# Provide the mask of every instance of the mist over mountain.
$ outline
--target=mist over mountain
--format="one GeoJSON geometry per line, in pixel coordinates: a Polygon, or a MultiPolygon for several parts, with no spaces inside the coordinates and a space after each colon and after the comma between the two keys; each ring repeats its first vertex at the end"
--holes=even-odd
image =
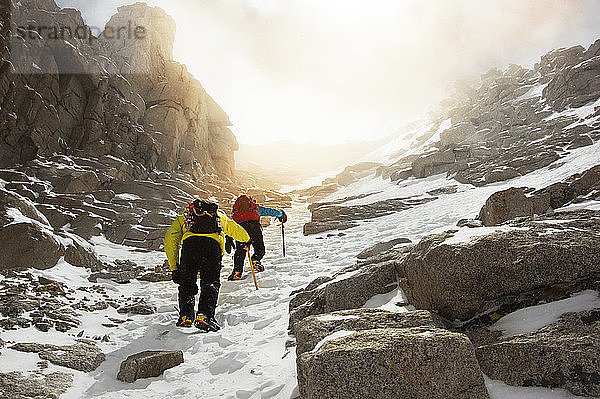
{"type": "Polygon", "coordinates": [[[370,152],[382,146],[390,138],[371,141],[352,142],[336,145],[325,145],[314,142],[304,143],[283,140],[263,145],[254,145],[240,144],[239,150],[235,154],[236,168],[253,172],[269,177],[274,181],[281,184],[292,185],[300,183],[305,179],[341,169],[366,155],[370,152]]]}

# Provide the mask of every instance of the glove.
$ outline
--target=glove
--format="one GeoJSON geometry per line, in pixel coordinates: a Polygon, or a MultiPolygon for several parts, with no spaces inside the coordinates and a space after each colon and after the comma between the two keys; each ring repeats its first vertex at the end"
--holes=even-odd
{"type": "Polygon", "coordinates": [[[182,276],[181,270],[179,268],[179,264],[176,265],[177,269],[171,271],[172,279],[172,281],[176,284],[181,284],[181,280],[182,276]]]}
{"type": "Polygon", "coordinates": [[[283,216],[278,217],[278,220],[282,223],[286,223],[288,219],[286,213],[282,210],[281,209],[282,215],[283,216]]]}
{"type": "Polygon", "coordinates": [[[235,246],[234,240],[231,237],[227,236],[225,242],[225,250],[229,255],[235,246]]]}

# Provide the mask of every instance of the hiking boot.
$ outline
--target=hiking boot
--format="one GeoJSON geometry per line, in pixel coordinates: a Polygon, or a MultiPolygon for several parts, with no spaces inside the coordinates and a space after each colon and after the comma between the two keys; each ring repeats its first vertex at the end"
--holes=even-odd
{"type": "Polygon", "coordinates": [[[177,327],[183,327],[187,328],[192,327],[193,322],[191,317],[190,317],[186,315],[181,315],[183,316],[180,316],[176,324],[177,327]]]}
{"type": "Polygon", "coordinates": [[[266,269],[264,267],[259,260],[253,260],[253,262],[254,270],[257,272],[262,272],[266,269]]]}
{"type": "Polygon", "coordinates": [[[206,316],[202,314],[198,314],[194,322],[194,326],[199,329],[206,332],[215,332],[220,330],[220,326],[214,317],[206,316]]]}
{"type": "Polygon", "coordinates": [[[242,276],[242,273],[240,272],[233,271],[229,277],[228,276],[228,281],[234,281],[241,280],[242,276]]]}

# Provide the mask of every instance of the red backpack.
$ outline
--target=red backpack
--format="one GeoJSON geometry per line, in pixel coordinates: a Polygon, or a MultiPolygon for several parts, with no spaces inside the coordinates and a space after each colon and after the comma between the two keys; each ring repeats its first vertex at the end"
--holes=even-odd
{"type": "Polygon", "coordinates": [[[249,196],[246,195],[242,195],[237,198],[235,203],[233,207],[233,213],[232,217],[234,221],[239,222],[255,220],[260,220],[258,204],[249,196]]]}

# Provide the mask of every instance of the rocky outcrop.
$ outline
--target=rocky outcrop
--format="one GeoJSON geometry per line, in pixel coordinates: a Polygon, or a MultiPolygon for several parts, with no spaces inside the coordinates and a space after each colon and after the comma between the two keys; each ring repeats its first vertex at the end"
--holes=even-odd
{"type": "Polygon", "coordinates": [[[488,199],[482,208],[478,217],[485,226],[493,226],[501,224],[506,221],[521,217],[533,216],[534,214],[543,215],[573,202],[596,198],[600,192],[600,164],[580,174],[575,174],[562,182],[556,183],[534,192],[527,197],[524,190],[519,188],[512,188],[495,193],[488,199]]]}
{"type": "Polygon", "coordinates": [[[497,225],[509,220],[515,219],[516,217],[533,216],[533,202],[525,194],[523,190],[518,188],[511,188],[506,190],[495,193],[487,200],[478,217],[485,226],[492,226],[497,225]]]}
{"type": "MultiPolygon", "coordinates": [[[[154,171],[150,173],[134,161],[121,161],[111,157],[87,158],[56,156],[51,159],[33,161],[26,166],[0,171],[0,178],[6,181],[4,192],[0,190],[0,221],[4,220],[6,224],[14,222],[17,212],[43,225],[62,242],[71,242],[65,249],[59,251],[68,263],[100,271],[100,263],[84,241],[102,234],[111,242],[146,249],[160,250],[163,242],[164,232],[171,224],[175,213],[181,213],[185,204],[194,196],[202,198],[214,197],[224,211],[229,211],[237,194],[251,187],[252,181],[224,180],[214,176],[205,176],[182,173],[165,173],[154,171]],[[74,193],[63,190],[84,175],[94,175],[100,181],[100,185],[86,188],[74,193]]],[[[260,191],[269,197],[262,204],[279,208],[290,207],[291,197],[266,189],[260,191]]],[[[107,270],[107,272],[120,272],[120,270],[107,270]]]]}
{"type": "Polygon", "coordinates": [[[372,259],[343,270],[333,276],[319,279],[310,284],[304,289],[296,293],[290,302],[290,326],[293,330],[296,322],[310,315],[320,314],[340,310],[359,308],[375,295],[389,292],[397,287],[394,255],[390,255],[388,259],[372,259]]]}
{"type": "Polygon", "coordinates": [[[73,375],[64,373],[56,372],[47,374],[37,373],[30,374],[25,376],[20,372],[11,372],[7,373],[0,373],[0,395],[6,399],[39,398],[57,399],[70,388],[73,382],[73,375]]]}
{"type": "Polygon", "coordinates": [[[420,309],[431,310],[450,320],[468,320],[479,314],[502,305],[518,302],[521,295],[529,296],[557,285],[577,284],[597,278],[600,273],[600,256],[595,250],[600,224],[600,212],[584,211],[556,214],[546,221],[542,218],[511,223],[505,230],[482,235],[466,242],[446,243],[453,233],[426,237],[412,249],[406,258],[398,263],[397,269],[401,278],[400,284],[410,303],[420,309]],[[553,221],[559,219],[559,224],[553,221]]]}
{"type": "Polygon", "coordinates": [[[93,251],[70,237],[55,235],[50,225],[43,225],[33,220],[31,222],[11,223],[0,228],[0,270],[23,270],[31,268],[43,270],[51,268],[57,264],[58,260],[62,257],[72,265],[81,267],[94,268],[98,267],[100,263],[93,251]]]}
{"type": "Polygon", "coordinates": [[[412,162],[412,173],[415,177],[420,178],[446,172],[453,169],[456,161],[456,156],[452,150],[447,150],[449,151],[437,152],[423,156],[412,162]]]}
{"type": "Polygon", "coordinates": [[[145,378],[156,377],[160,376],[166,370],[181,364],[184,360],[182,351],[146,351],[129,356],[126,360],[122,362],[117,377],[118,380],[131,383],[139,379],[145,378]]]}
{"type": "Polygon", "coordinates": [[[452,95],[440,103],[437,112],[416,126],[411,126],[412,134],[405,140],[412,143],[409,147],[389,156],[385,165],[378,168],[374,176],[397,181],[412,177],[421,178],[443,173],[462,183],[478,186],[512,179],[550,165],[575,149],[591,145],[600,138],[600,123],[598,119],[598,109],[583,109],[578,113],[560,113],[569,108],[576,109],[590,104],[600,99],[600,59],[598,54],[599,40],[587,49],[580,46],[555,50],[543,55],[533,71],[513,64],[503,71],[493,68],[476,80],[455,82],[452,95]]]}
{"type": "Polygon", "coordinates": [[[30,223],[17,223],[0,228],[0,240],[2,249],[0,252],[0,269],[23,270],[21,269],[34,268],[43,270],[55,266],[63,252],[63,248],[53,235],[46,229],[38,225],[30,223]]]}
{"type": "MultiPolygon", "coordinates": [[[[4,226],[13,221],[15,215],[11,218],[8,214],[8,212],[15,212],[15,211],[28,218],[36,221],[42,224],[48,224],[48,222],[41,213],[37,210],[32,202],[27,198],[20,195],[20,194],[3,189],[0,189],[0,226],[4,226]]],[[[7,178],[11,178],[14,176],[3,176],[7,178]]],[[[14,174],[18,176],[15,172],[14,174]]]]}
{"type": "MultiPolygon", "coordinates": [[[[140,3],[122,7],[109,22],[104,32],[92,38],[78,10],[58,8],[53,0],[7,1],[0,6],[0,50],[4,62],[0,72],[0,166],[12,166],[0,171],[0,229],[18,245],[3,246],[0,269],[49,268],[62,256],[71,264],[88,268],[96,272],[118,273],[122,270],[106,270],[84,241],[102,235],[112,242],[144,249],[161,250],[164,234],[173,218],[192,197],[213,198],[225,209],[230,209],[233,198],[256,180],[247,177],[242,181],[233,176],[233,152],[238,146],[229,129],[229,118],[184,67],[171,59],[175,23],[163,10],[140,3]],[[54,27],[79,27],[89,40],[69,36],[57,41],[46,34],[54,27]],[[143,38],[131,37],[131,31],[116,41],[110,27],[128,26],[130,21],[145,29],[143,38]],[[40,25],[51,27],[42,34],[19,28],[40,25]],[[29,220],[31,225],[17,224],[29,220]]],[[[270,191],[265,205],[285,207],[292,199],[270,191]]]]}
{"type": "Polygon", "coordinates": [[[357,221],[366,220],[381,217],[412,208],[412,207],[437,199],[434,197],[410,197],[408,198],[397,198],[374,202],[363,205],[345,205],[344,202],[349,202],[354,198],[348,198],[331,203],[314,203],[308,208],[312,211],[311,222],[304,224],[304,235],[316,234],[325,231],[346,229],[358,226],[357,221]]]}
{"type": "MultiPolygon", "coordinates": [[[[563,315],[559,321],[533,332],[507,337],[485,328],[506,314],[518,309],[565,298],[584,289],[598,289],[600,259],[595,249],[600,227],[600,212],[596,211],[559,212],[551,216],[520,218],[495,229],[480,228],[456,234],[456,230],[425,238],[405,254],[396,250],[379,256],[382,262],[393,260],[401,279],[400,285],[410,304],[422,310],[405,313],[395,313],[371,309],[355,309],[361,304],[344,302],[346,310],[329,313],[325,304],[347,294],[344,280],[354,278],[352,268],[332,277],[323,276],[298,293],[290,303],[290,323],[296,339],[299,391],[305,398],[368,397],[484,397],[488,396],[480,373],[515,386],[537,386],[566,389],[575,395],[598,396],[597,338],[600,315],[598,309],[563,315]],[[431,385],[439,388],[434,394],[431,385]],[[459,332],[467,332],[469,338],[459,332]]],[[[586,187],[596,181],[588,174],[586,187]]]]}
{"type": "MultiPolygon", "coordinates": [[[[561,111],[569,107],[575,108],[580,107],[594,101],[600,97],[600,59],[596,52],[600,39],[590,47],[588,52],[581,46],[574,47],[568,55],[568,59],[565,63],[565,67],[557,69],[552,79],[542,93],[555,110],[561,111]]],[[[549,57],[555,55],[551,53],[549,57]]]]}
{"type": "Polygon", "coordinates": [[[89,246],[79,242],[71,237],[71,243],[67,245],[64,251],[64,260],[70,264],[77,267],[81,267],[93,270],[97,270],[102,266],[100,261],[94,252],[89,246]]]}
{"type": "Polygon", "coordinates": [[[490,378],[504,381],[508,384],[520,386],[540,386],[552,388],[563,388],[575,395],[590,397],[600,397],[600,366],[597,361],[600,356],[600,343],[597,338],[600,333],[600,310],[590,310],[581,312],[564,314],[559,321],[533,332],[504,338],[495,343],[478,347],[476,353],[482,371],[490,378]]]}
{"type": "Polygon", "coordinates": [[[295,329],[295,335],[297,346],[296,352],[298,356],[315,348],[319,342],[332,334],[342,331],[359,331],[386,328],[401,328],[424,327],[445,329],[447,325],[443,319],[435,314],[427,311],[420,310],[403,313],[398,313],[377,309],[352,309],[306,317],[300,321],[295,329]]]}
{"type": "MultiPolygon", "coordinates": [[[[3,5],[2,31],[0,48],[4,62],[0,72],[0,96],[3,100],[0,115],[0,166],[9,166],[29,161],[38,156],[48,157],[54,154],[72,154],[91,157],[112,156],[117,158],[135,160],[148,169],[197,171],[232,177],[234,168],[233,152],[239,148],[235,138],[227,126],[231,125],[226,114],[182,65],[173,61],[172,50],[176,24],[163,10],[141,3],[120,7],[107,25],[107,30],[95,37],[85,24],[79,11],[59,8],[52,0],[15,0],[3,5]],[[58,37],[52,35],[52,28],[39,35],[31,31],[42,27],[59,27],[58,37]],[[80,35],[69,34],[69,30],[79,29],[80,35]]],[[[88,172],[64,186],[65,192],[91,191],[99,182],[88,172]]]]}
{"type": "Polygon", "coordinates": [[[573,202],[578,202],[587,199],[593,199],[598,197],[600,189],[600,165],[597,165],[583,173],[574,175],[562,182],[553,184],[547,187],[532,193],[531,198],[534,208],[534,213],[541,214],[549,210],[560,208],[573,202]]]}
{"type": "Polygon", "coordinates": [[[334,182],[343,187],[351,184],[354,182],[359,180],[364,177],[371,175],[381,164],[374,162],[365,162],[346,167],[343,172],[339,173],[333,180],[334,182]]]}
{"type": "Polygon", "coordinates": [[[407,328],[403,329],[385,328],[362,331],[347,331],[332,335],[316,348],[299,356],[297,363],[300,395],[305,399],[362,397],[367,398],[394,398],[398,397],[417,398],[489,398],[473,348],[466,336],[435,328],[407,328]]]}
{"type": "Polygon", "coordinates": [[[17,343],[9,348],[23,352],[30,352],[37,353],[41,359],[48,360],[53,364],[85,372],[90,372],[96,370],[105,359],[105,356],[97,346],[92,342],[84,340],[78,340],[80,341],[72,345],[60,346],[56,345],[32,343],[17,343]]]}

